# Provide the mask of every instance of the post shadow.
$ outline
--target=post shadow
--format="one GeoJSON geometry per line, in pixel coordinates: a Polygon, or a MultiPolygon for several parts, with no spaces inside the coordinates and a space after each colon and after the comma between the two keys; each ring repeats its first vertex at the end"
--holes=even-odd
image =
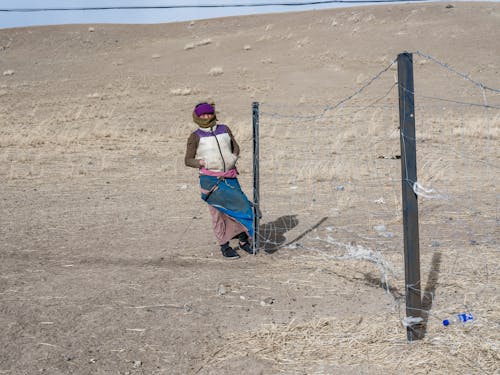
{"type": "Polygon", "coordinates": [[[428,321],[432,307],[433,302],[433,298],[437,287],[440,269],[441,261],[441,252],[437,251],[433,253],[431,264],[431,268],[427,280],[422,299],[422,319],[423,317],[422,326],[422,337],[425,337],[428,321]]]}
{"type": "MultiPolygon", "coordinates": [[[[432,304],[434,301],[434,294],[435,296],[438,282],[441,265],[441,252],[436,251],[432,257],[431,266],[423,294],[422,299],[422,309],[421,311],[422,323],[419,324],[420,328],[421,338],[424,338],[427,331],[427,325],[432,308],[432,304]]],[[[367,284],[383,288],[391,294],[396,300],[400,300],[405,296],[394,287],[389,287],[378,278],[373,277],[369,274],[365,274],[365,280],[367,284]]]]}
{"type": "MultiPolygon", "coordinates": [[[[426,335],[428,321],[432,307],[434,295],[437,287],[440,270],[441,260],[441,253],[437,251],[433,254],[431,262],[431,268],[428,276],[421,303],[422,308],[421,312],[422,322],[419,324],[421,327],[420,331],[422,339],[426,335]]],[[[381,287],[390,293],[396,300],[400,300],[404,298],[404,295],[397,288],[386,285],[380,278],[374,278],[371,274],[365,273],[364,276],[367,285],[372,285],[377,287],[381,287]]]]}
{"type": "MultiPolygon", "coordinates": [[[[420,314],[423,320],[419,325],[420,327],[421,338],[424,338],[427,330],[428,321],[432,307],[434,297],[437,287],[440,270],[441,260],[441,252],[436,251],[433,255],[431,262],[431,268],[429,272],[421,303],[422,309],[420,314]]],[[[381,287],[390,293],[396,300],[400,300],[404,298],[404,296],[397,288],[388,286],[382,282],[380,278],[376,278],[366,272],[364,275],[366,284],[381,287]]]]}

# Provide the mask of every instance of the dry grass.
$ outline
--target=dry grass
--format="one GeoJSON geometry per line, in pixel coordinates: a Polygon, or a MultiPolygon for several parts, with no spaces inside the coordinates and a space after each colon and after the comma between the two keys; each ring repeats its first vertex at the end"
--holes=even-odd
{"type": "Polygon", "coordinates": [[[238,333],[228,338],[228,343],[210,361],[211,366],[216,367],[217,362],[227,361],[232,357],[251,355],[271,361],[279,372],[290,374],[309,373],[326,374],[330,366],[340,364],[354,368],[370,368],[370,373],[383,373],[398,374],[402,373],[425,374],[432,373],[436,374],[465,373],[475,374],[486,373],[494,374],[499,372],[497,366],[499,358],[494,336],[490,335],[487,339],[474,335],[474,328],[452,329],[438,337],[408,344],[404,339],[405,330],[394,317],[377,315],[364,319],[358,318],[339,321],[334,318],[315,319],[307,322],[298,323],[293,321],[286,325],[273,325],[265,327],[258,331],[238,333]]]}
{"type": "MultiPolygon", "coordinates": [[[[394,308],[376,312],[367,316],[354,314],[348,318],[341,318],[325,315],[299,321],[291,320],[285,324],[267,324],[256,330],[235,332],[226,337],[228,343],[207,358],[203,367],[214,371],[233,359],[247,356],[272,362],[277,373],[296,374],[310,373],[319,374],[330,374],[340,366],[364,373],[411,374],[498,374],[498,363],[499,359],[497,331],[493,328],[498,317],[499,301],[493,290],[482,286],[498,284],[498,276],[491,272],[473,276],[469,272],[470,264],[451,264],[448,260],[460,251],[456,250],[446,255],[439,277],[439,295],[434,295],[432,309],[426,326],[427,332],[423,340],[407,343],[406,330],[402,323],[404,301],[400,295],[394,301],[394,308]],[[443,327],[440,320],[455,312],[460,306],[453,306],[456,291],[466,291],[462,303],[474,312],[476,321],[462,326],[443,327]]],[[[290,271],[298,267],[312,269],[327,269],[356,281],[354,271],[367,268],[366,260],[349,257],[344,259],[344,267],[339,267],[338,260],[325,262],[332,250],[320,247],[316,244],[308,253],[290,261],[281,261],[279,266],[290,271]]],[[[322,290],[322,280],[309,277],[307,286],[312,289],[322,290]]],[[[495,250],[491,248],[480,248],[480,252],[485,256],[494,256],[495,250]]],[[[400,287],[403,275],[393,275],[397,278],[391,286],[400,287]]],[[[384,257],[391,259],[395,257],[390,253],[384,253],[384,257]]],[[[346,285],[345,293],[350,294],[351,290],[346,285]]]]}

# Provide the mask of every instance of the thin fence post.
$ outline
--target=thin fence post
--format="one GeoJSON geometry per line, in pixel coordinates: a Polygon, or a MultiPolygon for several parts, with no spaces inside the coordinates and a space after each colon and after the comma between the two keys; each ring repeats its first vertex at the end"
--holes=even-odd
{"type": "MultiPolygon", "coordinates": [[[[404,52],[398,55],[397,61],[398,65],[399,108],[400,124],[401,163],[402,173],[402,196],[404,243],[405,275],[406,303],[406,317],[421,317],[422,306],[421,297],[419,242],[418,213],[418,205],[417,196],[413,189],[413,185],[417,180],[415,122],[413,67],[412,54],[404,52]]],[[[424,331],[422,325],[417,323],[407,326],[407,339],[410,341],[422,339],[424,331]]]]}
{"type": "Polygon", "coordinates": [[[252,102],[253,126],[253,211],[254,215],[253,224],[254,231],[253,232],[253,242],[252,240],[253,252],[255,255],[258,250],[259,246],[259,234],[260,214],[260,210],[259,206],[260,202],[259,169],[259,102],[252,102]]]}

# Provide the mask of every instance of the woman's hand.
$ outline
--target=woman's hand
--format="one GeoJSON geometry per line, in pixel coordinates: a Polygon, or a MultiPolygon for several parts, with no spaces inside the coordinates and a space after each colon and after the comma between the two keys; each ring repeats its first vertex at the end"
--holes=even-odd
{"type": "Polygon", "coordinates": [[[199,161],[200,168],[203,167],[207,166],[206,165],[206,164],[205,160],[201,159],[199,161]]]}

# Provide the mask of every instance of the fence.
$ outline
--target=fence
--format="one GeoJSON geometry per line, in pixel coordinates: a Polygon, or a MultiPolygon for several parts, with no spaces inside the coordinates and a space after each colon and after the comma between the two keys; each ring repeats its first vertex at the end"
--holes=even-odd
{"type": "MultiPolygon", "coordinates": [[[[403,227],[401,160],[406,158],[404,147],[400,143],[397,83],[394,73],[395,61],[369,80],[355,93],[333,105],[270,103],[254,104],[254,124],[256,107],[260,109],[258,116],[259,132],[258,150],[259,158],[254,162],[260,187],[254,195],[264,216],[256,237],[260,249],[272,254],[283,247],[317,253],[336,260],[355,259],[375,263],[380,271],[381,283],[388,291],[396,289],[389,284],[401,282],[402,277],[397,270],[402,257],[403,227]]],[[[408,181],[410,194],[420,198],[420,242],[423,249],[425,283],[419,279],[418,253],[413,258],[413,280],[405,280],[404,292],[392,293],[401,301],[403,293],[419,299],[402,322],[408,327],[409,337],[424,337],[440,274],[442,252],[448,253],[452,274],[459,270],[462,283],[478,285],[469,269],[456,263],[465,260],[473,267],[482,268],[481,263],[472,261],[480,249],[488,254],[498,246],[499,211],[498,172],[499,168],[500,92],[473,79],[433,57],[417,51],[416,90],[409,86],[400,88],[403,94],[415,97],[415,110],[411,116],[416,125],[416,141],[418,177],[416,181],[408,181]],[[433,74],[435,84],[430,87],[418,87],[421,74],[433,74]],[[412,314],[421,319],[412,320],[412,314]]],[[[413,237],[405,241],[405,253],[408,243],[418,246],[418,226],[413,237]]],[[[472,309],[466,303],[454,309],[472,309]]]]}

